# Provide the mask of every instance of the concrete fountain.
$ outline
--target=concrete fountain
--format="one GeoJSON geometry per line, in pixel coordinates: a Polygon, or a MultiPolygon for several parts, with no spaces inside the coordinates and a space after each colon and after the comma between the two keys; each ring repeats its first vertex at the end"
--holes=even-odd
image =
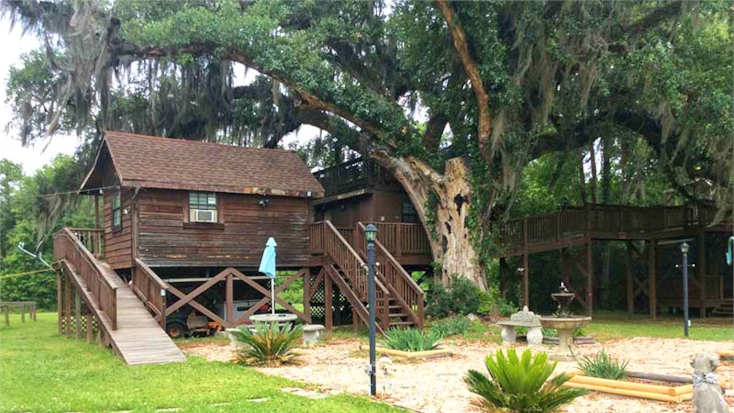
{"type": "Polygon", "coordinates": [[[559,339],[559,343],[555,353],[550,356],[550,359],[558,361],[575,361],[576,359],[570,347],[573,342],[573,331],[578,328],[583,328],[591,321],[591,317],[585,316],[576,316],[572,315],[569,308],[571,303],[575,297],[574,293],[569,292],[563,283],[561,283],[559,292],[551,294],[552,299],[558,303],[559,310],[557,316],[544,316],[540,317],[540,322],[543,327],[557,330],[559,339]]]}

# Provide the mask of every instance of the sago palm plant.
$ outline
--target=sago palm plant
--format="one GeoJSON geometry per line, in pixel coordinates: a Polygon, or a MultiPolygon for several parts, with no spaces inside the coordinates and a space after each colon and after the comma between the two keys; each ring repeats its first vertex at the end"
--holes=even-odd
{"type": "Polygon", "coordinates": [[[293,351],[297,340],[302,334],[302,327],[289,324],[280,326],[276,323],[254,323],[255,332],[251,331],[247,326],[239,326],[236,331],[230,333],[237,342],[243,345],[238,352],[238,362],[248,365],[264,365],[268,367],[279,367],[280,365],[294,362],[297,356],[293,351]]]}
{"type": "Polygon", "coordinates": [[[385,346],[392,349],[406,351],[424,351],[436,349],[440,343],[442,336],[440,332],[436,331],[422,331],[415,329],[401,329],[393,328],[386,332],[383,342],[385,346]]]}
{"type": "Polygon", "coordinates": [[[485,361],[489,376],[474,370],[470,370],[464,380],[467,384],[470,391],[482,397],[477,400],[479,406],[490,411],[503,410],[520,413],[546,413],[555,411],[561,406],[570,402],[574,399],[587,393],[585,389],[574,389],[561,386],[571,378],[563,373],[549,380],[556,366],[556,362],[549,362],[547,354],[541,353],[535,356],[526,349],[519,358],[514,349],[508,349],[506,355],[502,350],[498,350],[494,357],[488,355],[485,361]]]}

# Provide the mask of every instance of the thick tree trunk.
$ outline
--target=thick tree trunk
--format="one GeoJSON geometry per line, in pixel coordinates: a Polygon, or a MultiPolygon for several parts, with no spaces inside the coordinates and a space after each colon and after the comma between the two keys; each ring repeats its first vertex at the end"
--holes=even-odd
{"type": "Polygon", "coordinates": [[[486,277],[483,265],[479,261],[479,257],[471,244],[469,229],[465,225],[469,212],[469,207],[472,200],[468,179],[468,169],[464,159],[456,158],[447,161],[445,174],[441,175],[424,162],[412,157],[394,157],[383,151],[371,151],[369,156],[391,171],[407,192],[417,211],[430,241],[434,261],[442,264],[440,277],[444,285],[448,285],[453,275],[469,279],[483,291],[487,291],[486,277]],[[430,216],[435,212],[427,210],[432,194],[438,199],[435,214],[435,225],[429,222],[430,216]]]}

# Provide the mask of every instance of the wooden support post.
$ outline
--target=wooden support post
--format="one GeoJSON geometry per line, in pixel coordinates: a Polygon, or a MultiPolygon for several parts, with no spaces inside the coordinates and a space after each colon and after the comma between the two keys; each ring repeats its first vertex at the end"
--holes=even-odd
{"type": "MultiPolygon", "coordinates": [[[[234,315],[233,294],[233,278],[232,274],[228,274],[226,278],[226,312],[225,319],[227,323],[226,328],[233,328],[235,327],[234,323],[235,319],[234,315]]],[[[274,301],[272,301],[270,305],[275,305],[274,301]]],[[[272,282],[272,280],[269,281],[272,282]]]]}
{"type": "Polygon", "coordinates": [[[57,304],[58,326],[58,331],[59,335],[63,334],[62,325],[63,327],[63,295],[62,297],[63,292],[61,278],[62,270],[58,271],[56,280],[57,292],[57,304]]]}
{"type": "Polygon", "coordinates": [[[22,304],[20,305],[21,315],[21,323],[25,323],[25,316],[26,308],[26,304],[22,304]]]}
{"type": "Polygon", "coordinates": [[[9,318],[10,310],[10,306],[6,306],[5,309],[5,322],[6,326],[8,326],[10,325],[9,318]]]}
{"type": "Polygon", "coordinates": [[[523,256],[523,305],[529,307],[529,256],[526,252],[523,256]]]}
{"type": "Polygon", "coordinates": [[[31,305],[32,317],[33,322],[37,321],[37,307],[35,302],[34,301],[31,305]]]}
{"type": "Polygon", "coordinates": [[[75,303],[75,331],[76,337],[78,340],[81,336],[81,298],[77,290],[74,291],[75,303]]]}
{"type": "Polygon", "coordinates": [[[571,284],[569,267],[568,266],[565,259],[566,249],[562,247],[559,251],[559,259],[561,267],[562,274],[562,278],[564,285],[568,288],[571,284]]]}
{"type": "Polygon", "coordinates": [[[332,301],[333,295],[332,280],[328,272],[324,272],[324,284],[325,298],[324,302],[325,320],[325,327],[327,331],[332,331],[333,327],[333,314],[332,301]]]}
{"type": "Polygon", "coordinates": [[[657,239],[653,239],[645,242],[648,242],[648,252],[649,290],[648,294],[649,300],[649,311],[653,320],[657,320],[657,298],[656,289],[657,283],[656,279],[657,267],[657,247],[656,249],[657,239]]]}
{"type": "Polygon", "coordinates": [[[304,271],[303,292],[303,302],[304,314],[311,318],[310,299],[310,287],[311,273],[311,269],[307,269],[304,271]]]}
{"type": "Polygon", "coordinates": [[[630,244],[628,241],[627,246],[627,257],[625,265],[626,281],[627,312],[631,315],[634,313],[634,290],[632,268],[632,262],[633,258],[630,244]]]}
{"type": "Polygon", "coordinates": [[[593,256],[592,241],[590,237],[587,244],[586,258],[587,264],[587,297],[588,315],[591,316],[593,315],[593,297],[594,275],[592,256],[593,256]]]}
{"type": "Polygon", "coordinates": [[[706,261],[705,238],[705,233],[702,231],[699,237],[698,256],[698,264],[696,270],[700,284],[699,292],[700,296],[699,297],[701,302],[700,311],[700,318],[706,318],[706,311],[707,305],[706,301],[707,297],[706,290],[706,261]]]}
{"type": "Polygon", "coordinates": [[[95,194],[94,199],[95,219],[95,227],[98,229],[102,228],[100,218],[99,198],[100,196],[99,194],[95,194]]]}
{"type": "Polygon", "coordinates": [[[71,285],[70,274],[66,274],[65,281],[65,327],[67,339],[71,337],[71,297],[72,289],[71,285]]]}
{"type": "Polygon", "coordinates": [[[93,317],[91,313],[88,308],[86,315],[86,321],[87,339],[88,343],[92,343],[93,341],[93,317]]]}

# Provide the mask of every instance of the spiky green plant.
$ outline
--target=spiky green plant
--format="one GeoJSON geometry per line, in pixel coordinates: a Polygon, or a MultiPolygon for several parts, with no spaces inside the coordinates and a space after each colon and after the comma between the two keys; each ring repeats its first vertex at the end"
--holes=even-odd
{"type": "Polygon", "coordinates": [[[248,365],[264,365],[268,367],[279,367],[280,365],[294,362],[298,355],[292,352],[297,340],[302,334],[302,327],[289,324],[280,326],[276,323],[254,323],[255,331],[251,331],[247,326],[242,325],[230,333],[237,342],[243,345],[238,352],[238,362],[248,365]]]}
{"type": "Polygon", "coordinates": [[[415,329],[391,329],[386,332],[383,344],[392,349],[406,351],[423,351],[435,349],[439,344],[442,337],[441,333],[437,331],[432,331],[428,332],[415,329]]]}
{"type": "Polygon", "coordinates": [[[494,358],[490,354],[485,360],[489,376],[475,370],[470,370],[464,380],[470,391],[481,397],[476,403],[481,407],[488,410],[502,410],[520,413],[546,413],[555,411],[561,406],[570,402],[574,399],[587,393],[585,389],[562,388],[562,384],[569,380],[570,376],[562,374],[548,380],[556,366],[556,362],[549,362],[547,354],[541,353],[534,356],[527,348],[519,358],[514,348],[509,350],[505,353],[501,350],[496,351],[494,358]]]}
{"type": "Polygon", "coordinates": [[[460,316],[455,316],[436,321],[431,326],[431,330],[439,333],[443,337],[455,335],[463,335],[467,333],[472,326],[472,322],[468,318],[460,316]]]}
{"type": "Polygon", "coordinates": [[[617,380],[623,379],[627,377],[627,369],[628,361],[621,361],[609,356],[603,349],[592,358],[588,357],[583,357],[579,362],[579,368],[583,371],[586,376],[617,380]]]}

